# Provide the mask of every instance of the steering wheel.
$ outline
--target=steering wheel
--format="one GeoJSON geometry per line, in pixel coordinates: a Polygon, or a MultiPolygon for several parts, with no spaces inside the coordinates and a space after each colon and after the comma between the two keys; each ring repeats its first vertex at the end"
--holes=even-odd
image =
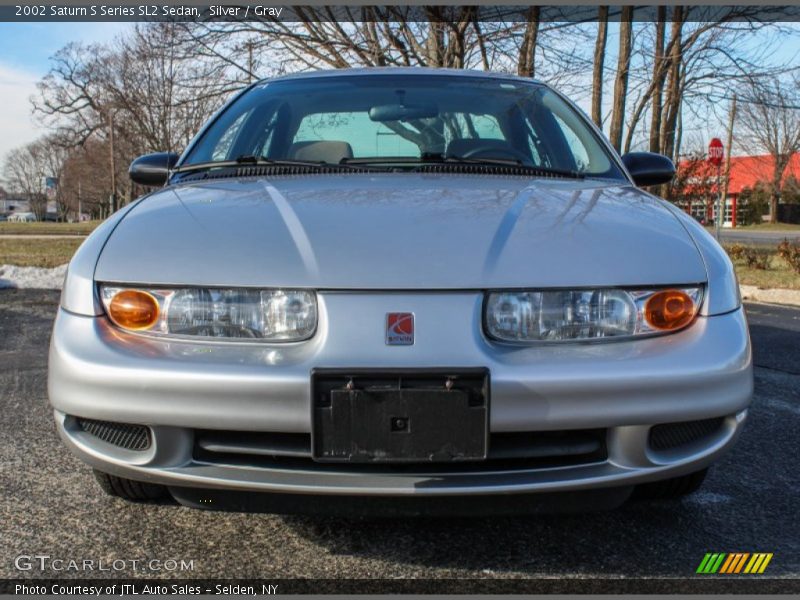
{"type": "Polygon", "coordinates": [[[508,147],[493,145],[489,143],[477,146],[463,153],[461,158],[496,158],[503,159],[507,157],[517,159],[523,164],[530,164],[530,158],[521,151],[509,146],[508,147]]]}

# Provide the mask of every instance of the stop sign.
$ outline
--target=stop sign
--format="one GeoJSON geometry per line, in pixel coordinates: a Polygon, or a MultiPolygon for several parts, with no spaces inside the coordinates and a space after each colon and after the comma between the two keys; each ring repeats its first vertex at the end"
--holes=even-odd
{"type": "Polygon", "coordinates": [[[708,153],[708,161],[715,166],[719,167],[722,163],[724,155],[724,149],[722,141],[718,138],[714,138],[709,142],[708,153]]]}

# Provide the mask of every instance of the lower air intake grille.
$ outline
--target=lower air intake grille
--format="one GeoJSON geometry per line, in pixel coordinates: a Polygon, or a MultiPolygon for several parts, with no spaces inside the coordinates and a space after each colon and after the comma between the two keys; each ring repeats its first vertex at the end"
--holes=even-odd
{"type": "Polygon", "coordinates": [[[724,421],[723,417],[709,419],[657,425],[651,428],[649,438],[650,446],[656,450],[667,450],[676,448],[704,438],[713,434],[719,429],[724,421]]]}
{"type": "Polygon", "coordinates": [[[150,429],[144,426],[139,425],[109,422],[78,418],[77,423],[83,431],[105,442],[128,450],[139,451],[147,450],[151,444],[150,429]]]}
{"type": "Polygon", "coordinates": [[[194,459],[203,463],[234,466],[312,470],[322,472],[333,470],[351,473],[415,473],[424,474],[516,470],[569,466],[601,462],[607,459],[606,429],[535,432],[491,433],[487,460],[444,463],[417,462],[401,463],[343,463],[336,465],[315,462],[312,458],[312,443],[310,434],[195,430],[194,459]]]}

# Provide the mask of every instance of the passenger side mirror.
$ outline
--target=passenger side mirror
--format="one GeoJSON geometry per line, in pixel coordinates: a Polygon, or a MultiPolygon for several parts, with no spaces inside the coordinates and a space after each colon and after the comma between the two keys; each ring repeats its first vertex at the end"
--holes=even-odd
{"type": "Polygon", "coordinates": [[[144,155],[137,158],[131,163],[129,170],[129,175],[132,181],[138,184],[154,187],[161,186],[165,184],[168,178],[169,172],[175,165],[179,158],[178,154],[169,152],[163,152],[144,155]]]}
{"type": "Polygon", "coordinates": [[[660,154],[645,152],[631,152],[622,156],[622,160],[633,179],[636,185],[642,187],[662,184],[670,182],[673,178],[676,172],[673,162],[667,157],[660,154]]]}

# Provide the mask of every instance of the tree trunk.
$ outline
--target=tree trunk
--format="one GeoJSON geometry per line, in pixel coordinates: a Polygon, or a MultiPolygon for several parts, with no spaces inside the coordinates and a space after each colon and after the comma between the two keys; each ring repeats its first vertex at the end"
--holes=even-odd
{"type": "Polygon", "coordinates": [[[518,75],[531,78],[535,76],[535,54],[540,22],[540,6],[533,6],[528,10],[526,27],[520,50],[518,62],[518,75]]]}
{"type": "Polygon", "coordinates": [[[429,30],[425,45],[427,58],[427,63],[429,66],[440,67],[444,67],[444,48],[445,42],[444,27],[438,7],[429,7],[427,11],[429,19],[429,30]]]}
{"type": "Polygon", "coordinates": [[[591,113],[592,119],[598,127],[602,127],[602,108],[603,80],[604,60],[605,56],[608,24],[608,14],[609,10],[608,6],[600,6],[598,9],[598,29],[594,54],[594,62],[592,84],[592,102],[591,113]]]}
{"type": "Polygon", "coordinates": [[[775,164],[773,174],[772,188],[770,196],[770,223],[778,223],[778,206],[781,194],[783,177],[792,155],[779,154],[774,156],[775,164]]]}
{"type": "MultiPolygon", "coordinates": [[[[675,134],[672,152],[673,153],[666,155],[671,158],[675,164],[679,164],[680,152],[683,135],[683,123],[682,102],[678,102],[676,121],[675,134]]],[[[683,85],[680,88],[681,98],[683,91],[683,85]]]]}
{"type": "Polygon", "coordinates": [[[622,9],[619,36],[619,49],[616,78],[615,79],[612,118],[609,137],[612,144],[618,152],[622,149],[622,133],[624,125],[629,69],[630,67],[633,6],[624,6],[622,9]]]}
{"type": "Polygon", "coordinates": [[[681,39],[684,16],[682,7],[676,6],[674,10],[671,37],[671,47],[665,105],[662,111],[662,119],[660,131],[660,152],[667,156],[673,156],[675,148],[676,125],[681,102],[681,84],[682,50],[681,39]]]}
{"type": "Polygon", "coordinates": [[[780,196],[779,187],[780,183],[778,182],[777,184],[773,184],[773,188],[770,199],[770,219],[771,223],[778,223],[778,207],[780,196]]]}
{"type": "Polygon", "coordinates": [[[660,145],[659,135],[661,120],[663,90],[664,86],[666,71],[664,63],[665,59],[664,54],[665,22],[666,12],[666,6],[658,6],[657,14],[654,63],[653,70],[654,90],[652,96],[651,119],[651,124],[649,134],[649,151],[659,153],[660,145]]]}

